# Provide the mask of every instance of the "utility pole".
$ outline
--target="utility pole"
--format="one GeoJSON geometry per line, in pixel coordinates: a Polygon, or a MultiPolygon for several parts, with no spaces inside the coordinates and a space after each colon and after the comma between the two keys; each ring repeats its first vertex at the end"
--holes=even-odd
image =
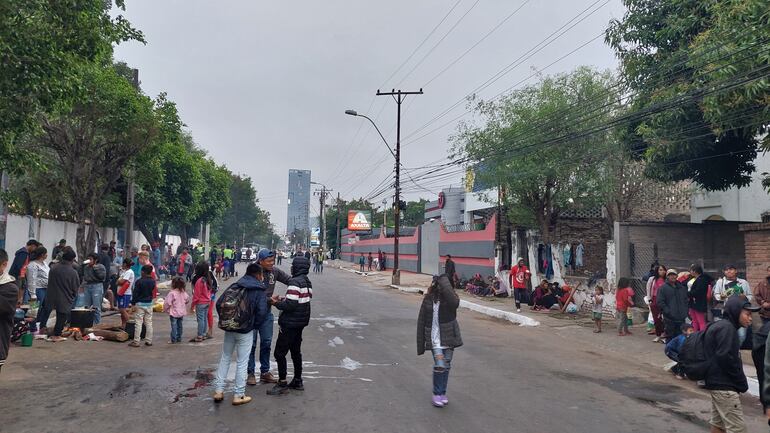
{"type": "Polygon", "coordinates": [[[397,132],[395,156],[395,190],[394,209],[395,213],[394,226],[394,254],[392,280],[392,284],[400,286],[399,253],[400,212],[402,208],[400,196],[400,140],[401,118],[401,106],[407,95],[423,95],[422,89],[416,92],[403,92],[399,90],[392,89],[391,92],[381,92],[378,88],[376,96],[392,96],[397,105],[397,132]]]}
{"type": "Polygon", "coordinates": [[[335,255],[338,260],[340,256],[341,244],[341,217],[342,219],[341,212],[341,206],[340,195],[338,191],[336,205],[337,203],[337,210],[336,233],[336,246],[335,255]]]}
{"type": "MultiPolygon", "coordinates": [[[[125,258],[130,256],[126,255],[133,248],[134,240],[135,199],[135,168],[131,167],[128,172],[129,172],[127,183],[127,201],[126,206],[127,210],[126,223],[126,230],[124,254],[125,258]]],[[[132,69],[132,84],[138,92],[139,89],[139,69],[132,69]]],[[[160,241],[165,244],[165,238],[160,241]]]]}

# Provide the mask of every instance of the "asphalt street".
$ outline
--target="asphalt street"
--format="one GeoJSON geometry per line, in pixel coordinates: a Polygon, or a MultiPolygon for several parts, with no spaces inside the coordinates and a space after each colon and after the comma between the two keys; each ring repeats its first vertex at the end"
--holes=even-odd
{"type": "MultiPolygon", "coordinates": [[[[599,433],[638,432],[706,432],[710,404],[705,393],[666,374],[635,362],[632,354],[604,353],[557,336],[546,327],[523,328],[463,310],[457,315],[466,345],[456,350],[448,388],[449,406],[441,409],[431,407],[431,355],[416,356],[415,336],[419,297],[369,285],[353,274],[328,268],[323,275],[310,274],[314,285],[313,318],[304,335],[305,391],[279,397],[265,395],[266,386],[246,387],[254,401],[238,408],[229,404],[230,392],[222,404],[213,403],[211,382],[221,348],[221,331],[215,331],[215,338],[200,344],[167,345],[169,325],[167,315],[155,313],[155,346],[134,349],[120,343],[68,341],[54,344],[36,340],[32,348],[14,347],[0,377],[0,432],[267,432],[512,432],[533,433],[566,431],[599,433]]],[[[756,407],[745,408],[751,415],[750,431],[765,431],[756,407]]],[[[195,331],[195,318],[185,318],[185,342],[195,331]]],[[[278,283],[277,294],[286,289],[278,283]]]]}

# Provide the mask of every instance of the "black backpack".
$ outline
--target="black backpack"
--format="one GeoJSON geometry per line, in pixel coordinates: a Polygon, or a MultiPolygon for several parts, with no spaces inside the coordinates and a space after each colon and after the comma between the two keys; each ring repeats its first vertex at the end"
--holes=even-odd
{"type": "Polygon", "coordinates": [[[218,299],[216,303],[216,307],[219,318],[218,321],[218,327],[225,331],[247,333],[253,329],[254,307],[250,299],[247,289],[234,283],[225,290],[218,299]]]}
{"type": "Polygon", "coordinates": [[[692,380],[704,380],[712,363],[710,356],[706,352],[705,339],[706,341],[706,334],[711,324],[710,323],[704,331],[697,332],[687,336],[679,352],[679,363],[687,377],[692,380]]]}

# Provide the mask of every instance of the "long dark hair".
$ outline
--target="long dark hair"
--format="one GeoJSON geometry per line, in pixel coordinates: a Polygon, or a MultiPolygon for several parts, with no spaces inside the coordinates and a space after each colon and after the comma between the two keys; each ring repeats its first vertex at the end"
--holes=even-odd
{"type": "Polygon", "coordinates": [[[199,278],[204,277],[206,278],[206,282],[209,287],[213,286],[212,276],[210,270],[210,266],[208,262],[203,259],[196,264],[195,269],[195,274],[192,281],[193,286],[199,278]]]}

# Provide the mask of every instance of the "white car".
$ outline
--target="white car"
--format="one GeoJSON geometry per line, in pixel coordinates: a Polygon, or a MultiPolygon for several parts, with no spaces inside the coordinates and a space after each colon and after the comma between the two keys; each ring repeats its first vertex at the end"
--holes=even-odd
{"type": "Polygon", "coordinates": [[[252,248],[242,248],[241,251],[241,261],[250,261],[248,262],[255,261],[257,258],[257,250],[252,248]],[[248,255],[249,250],[251,251],[251,255],[248,255]]]}

